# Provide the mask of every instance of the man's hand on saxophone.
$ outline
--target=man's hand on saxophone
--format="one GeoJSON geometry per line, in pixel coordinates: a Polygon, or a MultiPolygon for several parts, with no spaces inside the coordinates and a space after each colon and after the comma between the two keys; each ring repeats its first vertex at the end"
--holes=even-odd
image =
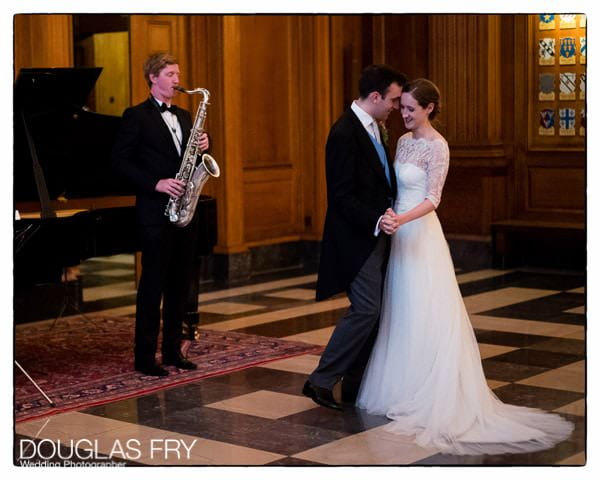
{"type": "MultiPolygon", "coordinates": [[[[174,178],[166,178],[158,181],[154,189],[159,192],[168,194],[171,198],[178,198],[185,193],[185,182],[178,180],[174,178]]],[[[200,137],[198,146],[201,152],[206,151],[209,147],[209,138],[206,132],[203,132],[200,137]]]]}
{"type": "Polygon", "coordinates": [[[174,178],[166,178],[158,181],[155,187],[156,191],[167,194],[173,198],[177,198],[184,194],[185,190],[185,182],[178,180],[174,178]]]}
{"type": "Polygon", "coordinates": [[[209,138],[207,133],[205,132],[204,131],[200,137],[198,146],[201,152],[208,150],[209,146],[209,138]]]}

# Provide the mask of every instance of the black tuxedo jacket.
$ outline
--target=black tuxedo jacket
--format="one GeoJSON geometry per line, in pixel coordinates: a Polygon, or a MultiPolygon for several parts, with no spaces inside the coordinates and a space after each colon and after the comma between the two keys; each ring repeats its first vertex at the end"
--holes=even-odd
{"type": "Polygon", "coordinates": [[[383,166],[368,134],[358,118],[349,108],[331,128],[326,147],[326,173],[328,204],[323,235],[316,296],[319,301],[346,290],[373,250],[378,239],[374,234],[378,219],[392,205],[396,195],[397,185],[391,158],[386,149],[391,181],[391,186],[387,181],[383,166]]]}
{"type": "Polygon", "coordinates": [[[152,225],[163,224],[169,220],[164,213],[169,199],[169,195],[154,190],[159,179],[174,178],[179,170],[192,125],[191,115],[188,111],[178,108],[175,113],[182,130],[181,156],[177,151],[171,132],[162,117],[157,105],[150,98],[140,104],[125,110],[121,128],[113,148],[112,157],[113,168],[128,179],[135,186],[136,196],[136,218],[140,225],[152,225]]]}

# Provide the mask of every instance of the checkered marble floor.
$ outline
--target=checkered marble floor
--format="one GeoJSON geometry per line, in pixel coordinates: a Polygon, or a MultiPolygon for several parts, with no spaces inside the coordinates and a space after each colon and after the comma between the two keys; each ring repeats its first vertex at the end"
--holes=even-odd
{"type": "MultiPolygon", "coordinates": [[[[584,273],[517,270],[482,270],[456,273],[479,344],[488,383],[502,401],[561,413],[577,426],[571,438],[552,449],[536,453],[486,456],[452,456],[419,447],[408,437],[387,434],[382,428],[389,420],[352,408],[341,414],[318,406],[300,394],[306,376],[314,369],[320,357],[313,355],[303,355],[139,397],[15,425],[17,446],[21,440],[59,438],[64,449],[70,442],[85,439],[95,441],[94,448],[109,458],[134,465],[564,465],[583,465],[586,461],[586,424],[585,277],[584,273]]],[[[336,322],[349,303],[343,295],[320,303],[314,303],[315,274],[268,280],[224,290],[203,291],[199,296],[202,325],[215,330],[231,330],[326,345],[336,322]]],[[[81,265],[84,285],[84,311],[129,316],[135,315],[133,256],[121,255],[115,257],[92,259],[81,265]]],[[[35,458],[53,446],[44,444],[35,458]]]]}

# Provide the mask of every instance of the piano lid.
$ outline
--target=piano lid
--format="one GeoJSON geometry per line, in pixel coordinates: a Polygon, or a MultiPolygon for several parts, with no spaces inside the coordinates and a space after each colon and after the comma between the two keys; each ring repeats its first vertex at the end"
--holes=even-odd
{"type": "Polygon", "coordinates": [[[66,106],[77,109],[83,107],[101,72],[102,67],[91,67],[89,68],[25,68],[21,69],[15,83],[15,109],[23,108],[27,111],[37,111],[51,109],[62,109],[66,106]]]}
{"type": "Polygon", "coordinates": [[[32,150],[34,150],[47,187],[49,200],[130,195],[134,193],[131,188],[111,170],[111,150],[121,123],[121,117],[97,113],[85,108],[86,101],[103,68],[27,68],[20,71],[15,83],[14,160],[14,201],[19,202],[39,201],[40,196],[33,172],[32,150]]]}

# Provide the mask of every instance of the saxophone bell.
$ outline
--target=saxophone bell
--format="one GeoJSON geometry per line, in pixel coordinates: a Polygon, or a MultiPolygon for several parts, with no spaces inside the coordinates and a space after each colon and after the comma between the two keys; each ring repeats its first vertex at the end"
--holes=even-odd
{"type": "Polygon", "coordinates": [[[203,154],[201,158],[201,162],[198,168],[204,166],[204,167],[209,175],[216,178],[220,176],[220,169],[215,159],[209,154],[203,154]]]}

